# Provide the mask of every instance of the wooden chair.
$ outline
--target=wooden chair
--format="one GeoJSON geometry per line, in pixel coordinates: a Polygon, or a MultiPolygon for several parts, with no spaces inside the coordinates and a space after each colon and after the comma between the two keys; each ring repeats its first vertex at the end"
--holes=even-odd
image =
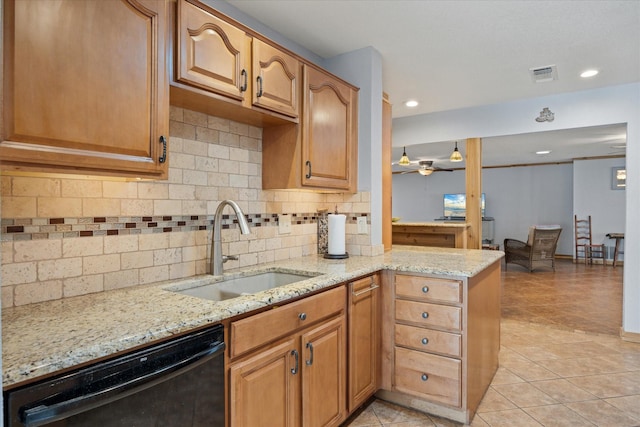
{"type": "Polygon", "coordinates": [[[531,272],[535,269],[541,267],[551,267],[555,272],[555,255],[557,244],[562,228],[558,226],[537,226],[531,227],[528,240],[526,243],[519,240],[506,238],[504,241],[505,255],[505,271],[508,263],[518,264],[526,268],[531,272]]]}
{"type": "Polygon", "coordinates": [[[589,215],[587,219],[578,220],[577,215],[574,215],[575,237],[575,258],[577,262],[582,257],[586,263],[593,264],[593,259],[602,259],[603,265],[606,265],[605,258],[605,244],[593,244],[592,237],[591,216],[589,215]]]}

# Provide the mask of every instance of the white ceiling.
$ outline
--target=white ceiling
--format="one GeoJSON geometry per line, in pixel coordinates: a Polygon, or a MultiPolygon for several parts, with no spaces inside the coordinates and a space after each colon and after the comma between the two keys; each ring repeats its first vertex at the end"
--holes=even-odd
{"type": "MultiPolygon", "coordinates": [[[[383,87],[393,103],[393,118],[498,103],[640,81],[640,0],[553,1],[531,0],[438,1],[433,0],[227,0],[230,4],[321,57],[326,58],[370,46],[381,53],[383,64],[383,87]],[[534,83],[528,70],[556,64],[558,80],[546,83],[534,83]],[[597,68],[601,73],[590,79],[579,78],[579,73],[588,68],[597,68]],[[411,110],[403,105],[407,99],[417,99],[421,104],[411,110]]],[[[570,145],[577,150],[576,141],[590,141],[602,132],[592,134],[590,128],[577,132],[565,134],[561,141],[570,140],[570,145]]],[[[495,155],[485,151],[495,144],[483,143],[483,158],[488,159],[495,155]]],[[[525,163],[512,155],[506,163],[525,163]]],[[[598,155],[611,151],[605,144],[598,155]]],[[[430,152],[416,152],[420,157],[431,156],[430,152]]],[[[540,138],[533,137],[521,143],[527,144],[540,138]]],[[[506,143],[507,137],[500,137],[496,143],[506,143]]],[[[570,157],[584,157],[578,150],[570,157]]],[[[548,138],[554,137],[554,132],[545,133],[548,138]]],[[[418,150],[421,146],[412,145],[411,150],[418,150]]],[[[611,139],[611,132],[601,138],[611,139]]]]}

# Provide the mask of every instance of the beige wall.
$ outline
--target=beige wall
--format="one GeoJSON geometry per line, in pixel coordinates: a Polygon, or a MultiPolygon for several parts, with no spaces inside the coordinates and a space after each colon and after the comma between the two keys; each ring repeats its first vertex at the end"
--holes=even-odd
{"type": "Polygon", "coordinates": [[[23,176],[3,174],[1,183],[2,241],[2,306],[20,305],[207,273],[213,213],[221,200],[232,199],[238,202],[252,223],[250,235],[241,235],[233,222],[233,214],[223,220],[223,253],[239,256],[239,260],[226,263],[225,269],[248,266],[317,253],[317,228],[315,214],[319,209],[335,209],[347,214],[347,251],[353,255],[371,255],[383,252],[382,248],[372,247],[368,234],[357,234],[356,217],[371,214],[369,193],[345,194],[326,194],[297,191],[265,191],[261,189],[261,128],[172,107],[169,150],[169,179],[165,181],[139,181],[68,175],[23,176]],[[288,213],[293,218],[291,234],[279,234],[277,224],[278,216],[288,213]]]}

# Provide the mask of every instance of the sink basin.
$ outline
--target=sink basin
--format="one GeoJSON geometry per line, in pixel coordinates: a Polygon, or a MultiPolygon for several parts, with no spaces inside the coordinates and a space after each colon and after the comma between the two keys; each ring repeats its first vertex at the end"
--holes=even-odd
{"type": "Polygon", "coordinates": [[[205,299],[219,301],[237,297],[243,295],[247,295],[308,279],[316,275],[310,274],[306,275],[302,274],[283,272],[266,272],[248,276],[244,276],[232,278],[223,281],[174,291],[184,295],[188,295],[205,299]]]}

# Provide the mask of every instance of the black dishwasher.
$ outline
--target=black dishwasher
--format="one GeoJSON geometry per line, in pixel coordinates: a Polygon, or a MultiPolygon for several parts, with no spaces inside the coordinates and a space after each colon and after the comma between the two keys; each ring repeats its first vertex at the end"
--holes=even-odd
{"type": "Polygon", "coordinates": [[[37,383],[10,390],[4,392],[5,426],[100,427],[224,427],[224,345],[223,326],[216,326],[105,361],[37,383]]]}

